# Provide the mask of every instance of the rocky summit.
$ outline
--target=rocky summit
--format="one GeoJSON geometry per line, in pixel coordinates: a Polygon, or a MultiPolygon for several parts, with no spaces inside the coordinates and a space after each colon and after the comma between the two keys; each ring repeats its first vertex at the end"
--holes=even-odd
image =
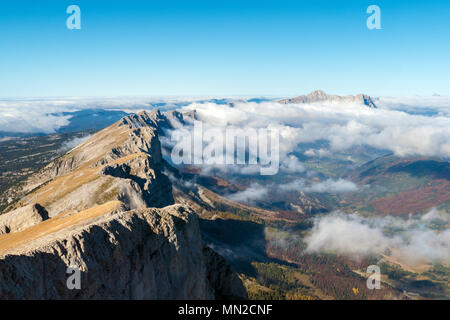
{"type": "Polygon", "coordinates": [[[359,104],[364,105],[370,108],[377,108],[373,100],[370,96],[364,94],[354,95],[341,96],[335,95],[330,95],[321,90],[317,90],[307,95],[303,95],[293,98],[281,100],[280,99],[279,103],[284,104],[297,104],[316,103],[323,102],[336,103],[359,104]]]}
{"type": "MultiPolygon", "coordinates": [[[[246,291],[240,279],[223,258],[202,243],[197,213],[187,205],[175,204],[171,182],[164,172],[168,165],[162,157],[158,134],[162,122],[170,126],[170,119],[156,111],[151,113],[145,112],[126,117],[109,127],[97,133],[29,178],[19,191],[21,198],[7,209],[0,217],[0,299],[190,299],[247,298],[246,291]],[[70,288],[68,281],[71,269],[80,271],[79,288],[70,288]]],[[[172,117],[183,117],[173,113],[172,117]]]]}

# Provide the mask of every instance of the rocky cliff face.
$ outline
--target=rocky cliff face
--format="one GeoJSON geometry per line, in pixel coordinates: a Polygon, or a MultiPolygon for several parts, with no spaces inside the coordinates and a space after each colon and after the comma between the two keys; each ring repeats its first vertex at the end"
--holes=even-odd
{"type": "Polygon", "coordinates": [[[144,112],[140,114],[126,117],[117,123],[99,132],[83,143],[52,163],[29,179],[23,188],[24,197],[17,203],[8,209],[12,210],[32,204],[38,203],[46,209],[51,218],[63,213],[85,210],[112,200],[120,200],[131,209],[142,207],[163,207],[174,203],[170,182],[166,176],[162,173],[165,163],[162,157],[160,142],[158,138],[158,123],[162,120],[159,111],[150,113],[144,112]]]}
{"type": "Polygon", "coordinates": [[[237,277],[222,258],[202,244],[196,215],[189,209],[179,205],[175,205],[160,209],[143,209],[121,212],[120,208],[97,208],[98,212],[81,212],[69,217],[59,219],[57,224],[48,222],[19,233],[11,234],[8,242],[0,240],[0,248],[2,255],[0,262],[0,297],[5,299],[213,299],[217,297],[245,297],[245,290],[237,277]],[[66,273],[68,267],[76,267],[81,270],[80,289],[70,290],[67,286],[70,275],[66,273]],[[38,232],[42,235],[38,237],[28,236],[38,232]],[[70,227],[61,226],[70,222],[70,227]]]}
{"type": "Polygon", "coordinates": [[[326,94],[325,91],[317,90],[307,95],[304,95],[289,99],[280,100],[279,103],[286,104],[290,104],[290,103],[294,104],[313,103],[321,102],[342,103],[354,103],[364,105],[371,108],[376,108],[375,104],[370,96],[364,94],[343,96],[331,95],[326,94]]]}
{"type": "Polygon", "coordinates": [[[183,120],[179,114],[171,114],[169,118],[156,111],[126,117],[117,123],[101,131],[51,164],[29,179],[23,190],[25,195],[10,211],[0,217],[0,298],[19,299],[211,299],[219,297],[246,298],[246,292],[238,276],[231,269],[224,259],[202,244],[197,215],[188,206],[174,204],[172,186],[164,171],[167,165],[162,157],[158,133],[162,125],[171,126],[170,122],[183,120]],[[67,285],[67,267],[79,267],[81,278],[80,289],[70,290],[67,285]]]}

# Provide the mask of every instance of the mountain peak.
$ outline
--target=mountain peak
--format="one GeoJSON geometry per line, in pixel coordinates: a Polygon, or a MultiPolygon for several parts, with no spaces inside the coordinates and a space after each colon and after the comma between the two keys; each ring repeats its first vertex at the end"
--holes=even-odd
{"type": "Polygon", "coordinates": [[[364,105],[370,108],[377,108],[371,97],[365,94],[351,95],[344,96],[334,95],[330,95],[322,90],[315,90],[307,95],[303,95],[293,98],[281,100],[280,99],[279,103],[284,104],[299,104],[314,103],[323,102],[346,103],[355,103],[364,105]]]}
{"type": "Polygon", "coordinates": [[[328,97],[328,95],[325,91],[321,90],[316,90],[307,95],[309,96],[312,97],[328,97]]]}

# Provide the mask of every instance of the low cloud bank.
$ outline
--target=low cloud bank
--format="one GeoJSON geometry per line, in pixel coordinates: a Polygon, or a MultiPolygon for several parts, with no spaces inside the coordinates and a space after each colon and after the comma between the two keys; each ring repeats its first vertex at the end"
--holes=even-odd
{"type": "Polygon", "coordinates": [[[329,179],[322,182],[317,182],[307,186],[304,180],[299,179],[287,184],[283,184],[277,185],[272,183],[266,185],[262,185],[258,183],[253,183],[245,190],[228,195],[227,198],[233,201],[244,203],[251,203],[253,204],[257,201],[265,199],[270,193],[298,191],[324,193],[330,193],[334,194],[357,191],[359,186],[350,181],[342,179],[335,180],[329,179]]]}
{"type": "Polygon", "coordinates": [[[85,141],[92,137],[92,135],[88,135],[83,137],[78,137],[65,142],[62,146],[61,145],[60,151],[65,152],[70,150],[76,147],[85,141]]]}
{"type": "Polygon", "coordinates": [[[410,218],[406,220],[393,217],[363,217],[356,214],[345,214],[341,212],[336,212],[316,219],[310,236],[306,238],[307,252],[329,252],[347,255],[359,259],[365,256],[390,252],[392,257],[408,265],[415,265],[423,263],[441,263],[450,261],[450,228],[441,231],[433,230],[431,226],[437,224],[446,225],[449,221],[449,214],[441,213],[434,209],[420,218],[410,218]]]}
{"type": "Polygon", "coordinates": [[[383,97],[379,98],[376,102],[379,107],[387,109],[404,111],[411,114],[440,115],[450,117],[450,96],[442,96],[437,94],[432,96],[423,96],[389,97],[383,97]]]}
{"type": "Polygon", "coordinates": [[[341,179],[336,180],[328,179],[328,180],[321,182],[314,183],[309,187],[306,188],[305,191],[324,193],[324,192],[335,193],[341,193],[357,191],[358,189],[357,185],[356,184],[352,182],[347,180],[341,179]]]}
{"type": "Polygon", "coordinates": [[[47,113],[38,107],[31,107],[23,109],[4,107],[0,103],[0,131],[4,132],[17,133],[55,133],[59,128],[69,124],[70,116],[60,116],[48,113],[47,113]]]}
{"type": "Polygon", "coordinates": [[[354,183],[348,180],[342,179],[335,180],[331,179],[326,180],[321,182],[315,182],[308,186],[305,184],[304,180],[296,180],[290,183],[282,185],[281,184],[279,188],[284,191],[302,191],[306,192],[329,193],[340,193],[353,192],[358,190],[358,186],[354,183]]]}
{"type": "Polygon", "coordinates": [[[73,112],[88,109],[96,109],[122,111],[130,113],[136,113],[143,110],[151,110],[157,107],[164,111],[182,107],[190,104],[195,101],[199,101],[202,98],[164,98],[127,97],[123,98],[64,98],[58,99],[54,98],[6,99],[0,99],[0,131],[15,133],[54,133],[60,128],[69,124],[71,115],[60,115],[65,112],[73,112]]]}
{"type": "Polygon", "coordinates": [[[256,183],[252,183],[246,190],[229,195],[227,198],[233,201],[245,203],[253,203],[256,201],[261,200],[267,197],[269,191],[267,187],[261,185],[256,183]]]}

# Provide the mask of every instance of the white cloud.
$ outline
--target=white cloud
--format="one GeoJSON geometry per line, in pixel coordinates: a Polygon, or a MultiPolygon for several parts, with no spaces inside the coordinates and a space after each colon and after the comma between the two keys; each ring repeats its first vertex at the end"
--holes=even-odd
{"type": "MultiPolygon", "coordinates": [[[[236,103],[232,106],[209,103],[203,104],[194,103],[184,108],[184,110],[197,110],[198,117],[206,123],[219,127],[233,126],[241,128],[258,128],[267,127],[279,129],[280,133],[281,160],[288,160],[287,155],[295,151],[300,143],[311,143],[321,140],[325,140],[329,142],[331,152],[343,151],[353,146],[367,145],[380,149],[390,150],[399,156],[417,155],[450,157],[450,118],[444,114],[431,116],[410,114],[403,111],[382,108],[372,109],[357,105],[305,104],[295,104],[283,105],[273,102],[261,103],[236,103]]],[[[322,156],[326,155],[325,150],[321,150],[322,156]]],[[[443,105],[440,110],[444,110],[443,105]]],[[[450,110],[450,106],[445,109],[450,110]]]]}
{"type": "Polygon", "coordinates": [[[362,217],[356,214],[345,214],[341,212],[336,212],[316,219],[311,235],[306,238],[308,252],[330,252],[347,255],[358,259],[364,256],[383,253],[390,249],[393,257],[406,264],[413,265],[424,263],[450,261],[450,228],[443,231],[434,231],[424,220],[411,218],[407,220],[393,217],[362,217]]]}
{"type": "Polygon", "coordinates": [[[322,193],[326,192],[333,193],[341,193],[357,191],[359,187],[354,183],[350,181],[343,179],[334,180],[332,179],[327,179],[326,181],[313,183],[310,187],[305,188],[305,191],[315,192],[322,193]]]}
{"type": "Polygon", "coordinates": [[[387,109],[396,110],[403,110],[407,112],[414,113],[425,114],[430,113],[439,114],[447,116],[450,116],[450,96],[432,95],[434,96],[417,96],[395,97],[383,97],[379,98],[376,102],[379,107],[387,109]]]}
{"type": "Polygon", "coordinates": [[[92,135],[86,135],[88,136],[81,137],[77,137],[68,141],[67,141],[61,146],[60,151],[62,151],[64,152],[72,149],[76,147],[85,141],[89,139],[92,135]]]}
{"type": "Polygon", "coordinates": [[[243,191],[238,192],[227,196],[227,198],[233,201],[245,203],[253,203],[254,201],[261,200],[267,197],[268,193],[268,188],[259,184],[255,183],[252,183],[248,188],[243,191]]]}
{"type": "Polygon", "coordinates": [[[19,133],[53,133],[61,127],[69,124],[70,119],[70,115],[62,116],[56,115],[65,112],[72,112],[87,109],[99,109],[120,111],[124,111],[130,113],[135,113],[144,110],[152,110],[156,106],[162,110],[170,110],[205,98],[179,97],[175,98],[159,97],[134,97],[112,98],[78,98],[74,97],[57,99],[56,98],[0,99],[0,131],[19,133]]]}
{"type": "Polygon", "coordinates": [[[335,180],[331,179],[326,180],[321,182],[315,182],[309,185],[306,185],[305,180],[297,179],[292,182],[278,186],[282,191],[302,191],[306,192],[329,193],[338,193],[353,192],[358,190],[358,186],[354,183],[348,180],[342,179],[335,180]]]}
{"type": "Polygon", "coordinates": [[[432,223],[436,222],[441,223],[446,223],[448,219],[447,215],[440,211],[435,208],[433,208],[427,213],[421,217],[421,220],[425,222],[429,222],[432,223]]]}
{"type": "Polygon", "coordinates": [[[326,157],[330,157],[332,154],[329,150],[322,148],[318,149],[309,149],[304,152],[305,155],[311,157],[317,157],[321,158],[326,157]]]}
{"type": "MultiPolygon", "coordinates": [[[[31,106],[23,109],[6,107],[0,105],[0,131],[19,133],[35,133],[39,132],[50,133],[54,133],[59,128],[69,124],[70,116],[58,116],[47,113],[39,107],[35,106],[31,106]]],[[[47,110],[51,112],[50,109],[47,110]]]]}
{"type": "Polygon", "coordinates": [[[301,173],[306,171],[306,169],[302,163],[298,160],[298,158],[293,155],[290,155],[286,157],[281,166],[281,170],[288,173],[301,173]]]}

